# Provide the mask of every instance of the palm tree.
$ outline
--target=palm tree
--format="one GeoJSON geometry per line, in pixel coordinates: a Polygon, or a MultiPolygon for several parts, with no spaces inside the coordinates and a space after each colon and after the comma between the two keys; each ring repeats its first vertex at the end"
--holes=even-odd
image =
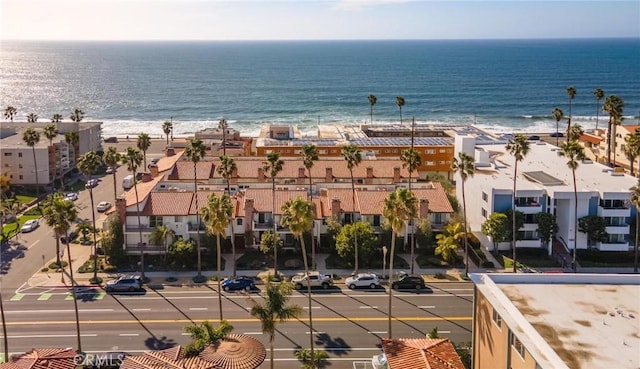
{"type": "Polygon", "coordinates": [[[61,114],[57,113],[52,116],[51,121],[53,123],[59,123],[63,120],[63,116],[61,114]]]}
{"type": "Polygon", "coordinates": [[[228,128],[228,124],[227,121],[223,118],[219,120],[218,127],[218,128],[222,130],[223,136],[222,144],[223,148],[223,155],[226,156],[226,137],[228,128]]]}
{"type": "MultiPolygon", "coordinates": [[[[49,145],[51,152],[55,152],[52,141],[57,136],[59,132],[55,124],[51,123],[46,125],[43,131],[43,135],[49,140],[49,145]]],[[[55,188],[55,180],[57,173],[57,159],[53,167],[53,171],[54,171],[53,175],[54,181],[53,179],[52,184],[55,188]]]]}
{"type": "Polygon", "coordinates": [[[302,307],[298,305],[288,305],[292,287],[290,283],[273,284],[269,282],[264,293],[264,302],[261,304],[250,298],[253,305],[250,311],[251,315],[259,319],[261,323],[261,330],[269,335],[270,351],[270,368],[274,369],[274,343],[277,322],[282,323],[292,319],[296,319],[302,315],[303,311],[302,307]]]}
{"type": "MultiPolygon", "coordinates": [[[[77,168],[85,176],[86,180],[91,182],[92,176],[101,164],[102,162],[100,155],[93,151],[89,151],[81,156],[78,161],[77,168]]],[[[93,232],[94,258],[94,273],[91,283],[100,283],[97,274],[97,251],[96,232],[93,232]]],[[[92,219],[92,225],[95,230],[96,228],[95,211],[93,191],[93,186],[87,186],[90,196],[92,219]]]]}
{"type": "MultiPolygon", "coordinates": [[[[311,170],[314,165],[315,161],[319,161],[319,154],[318,150],[316,146],[312,144],[307,144],[302,147],[302,152],[301,152],[303,163],[308,172],[309,176],[309,182],[308,201],[313,202],[312,179],[312,175],[311,170]]],[[[312,253],[312,270],[316,270],[316,243],[314,229],[315,222],[312,222],[311,255],[312,253]]]]}
{"type": "Polygon", "coordinates": [[[169,143],[169,137],[173,130],[173,127],[172,120],[168,120],[163,123],[162,128],[163,132],[166,136],[166,144],[168,147],[169,143]]]}
{"type": "MultiPolygon", "coordinates": [[[[530,150],[527,137],[518,133],[513,140],[510,140],[505,149],[514,157],[515,162],[514,166],[513,187],[512,214],[516,214],[516,199],[517,197],[516,192],[518,163],[524,159],[530,150]]],[[[511,239],[513,258],[513,272],[516,273],[516,236],[517,232],[516,225],[516,216],[512,216],[512,241],[511,239]]]]}
{"type": "Polygon", "coordinates": [[[29,113],[27,116],[27,122],[30,123],[36,123],[38,119],[38,115],[34,113],[29,113]]]}
{"type": "Polygon", "coordinates": [[[569,129],[567,133],[567,140],[574,140],[579,141],[583,134],[584,134],[584,130],[582,128],[579,124],[573,124],[569,129]]]}
{"type": "Polygon", "coordinates": [[[4,109],[4,115],[5,119],[9,119],[12,123],[13,122],[13,118],[17,113],[17,109],[14,107],[10,105],[4,109]]]}
{"type": "Polygon", "coordinates": [[[405,100],[404,97],[400,96],[397,96],[396,99],[396,104],[399,108],[400,114],[400,118],[401,124],[402,126],[402,108],[405,104],[405,100]]]}
{"type": "Polygon", "coordinates": [[[384,200],[383,216],[391,227],[392,231],[391,246],[389,263],[388,306],[388,326],[389,338],[393,338],[391,321],[392,311],[392,293],[393,273],[396,239],[397,235],[403,232],[408,220],[414,218],[417,214],[417,200],[413,194],[404,188],[397,188],[395,191],[390,193],[388,197],[384,200]]]}
{"type": "MultiPolygon", "coordinates": [[[[275,179],[278,173],[283,170],[284,161],[280,159],[279,153],[275,152],[271,152],[267,154],[266,161],[263,162],[263,173],[268,174],[271,179],[272,185],[272,212],[273,234],[277,236],[277,225],[275,221],[276,204],[275,203],[275,179]]],[[[278,248],[274,246],[274,276],[278,277],[277,254],[278,248]]]]}
{"type": "Polygon", "coordinates": [[[452,165],[451,167],[453,172],[458,174],[461,179],[461,189],[463,201],[463,219],[465,231],[464,241],[465,251],[465,275],[468,275],[469,254],[468,251],[468,239],[466,231],[468,230],[468,226],[466,214],[467,213],[465,193],[465,183],[468,178],[473,176],[475,167],[474,158],[463,152],[458,152],[458,158],[453,157],[452,165]]]}
{"type": "Polygon", "coordinates": [[[143,162],[145,170],[146,170],[147,166],[146,159],[146,151],[150,148],[151,144],[151,140],[149,135],[146,133],[140,133],[138,136],[137,141],[137,145],[138,149],[142,152],[143,156],[143,162]]]}
{"type": "Polygon", "coordinates": [[[35,151],[35,145],[39,144],[40,138],[40,133],[33,128],[29,127],[24,131],[23,136],[23,140],[28,146],[32,148],[33,158],[35,170],[36,188],[36,194],[37,194],[36,198],[39,199],[39,182],[38,169],[35,151]]]}
{"type": "Polygon", "coordinates": [[[78,108],[75,108],[73,112],[71,114],[70,119],[74,122],[80,122],[83,120],[85,112],[78,108]]]}
{"type": "Polygon", "coordinates": [[[163,245],[165,252],[165,262],[168,252],[168,247],[169,237],[173,241],[176,237],[176,232],[172,229],[164,225],[157,225],[153,230],[150,236],[150,242],[156,245],[163,245]]]}
{"type": "MultiPolygon", "coordinates": [[[[411,182],[412,178],[412,173],[418,169],[422,164],[420,155],[418,151],[412,147],[408,149],[403,150],[401,154],[401,160],[403,163],[403,168],[408,169],[409,175],[409,184],[408,188],[409,192],[412,192],[411,182]]],[[[413,232],[413,218],[408,220],[412,223],[411,234],[411,242],[410,269],[412,275],[414,272],[415,244],[415,235],[413,232]]]]}
{"type": "Polygon", "coordinates": [[[208,203],[201,211],[203,221],[209,233],[216,236],[217,242],[217,272],[218,294],[220,316],[220,320],[223,320],[222,305],[221,274],[221,237],[226,237],[226,229],[233,218],[233,206],[230,198],[226,193],[219,197],[212,193],[208,198],[208,203]]]}
{"type": "Polygon", "coordinates": [[[567,92],[569,99],[569,114],[567,130],[567,133],[571,125],[572,121],[572,101],[575,97],[577,92],[574,86],[568,86],[567,88],[567,92]]]}
{"type": "Polygon", "coordinates": [[[559,130],[559,121],[563,119],[564,115],[563,111],[560,107],[555,107],[552,111],[552,115],[556,122],[556,144],[557,148],[559,145],[559,134],[558,136],[559,130]]]}
{"type": "Polygon", "coordinates": [[[606,98],[602,108],[603,112],[609,113],[609,117],[607,133],[607,162],[608,166],[612,167],[611,154],[612,148],[615,148],[615,126],[620,124],[623,118],[624,102],[622,99],[615,95],[611,95],[606,98]],[[614,132],[611,132],[613,128],[614,132]]]}
{"type": "Polygon", "coordinates": [[[596,99],[596,108],[597,106],[596,113],[596,125],[595,129],[597,130],[598,128],[599,118],[599,114],[600,108],[599,103],[604,97],[604,91],[600,88],[596,88],[593,92],[593,94],[596,99]]]}
{"type": "Polygon", "coordinates": [[[202,278],[201,270],[200,229],[200,211],[198,203],[197,168],[197,164],[205,157],[206,146],[200,139],[191,139],[188,146],[186,147],[185,154],[193,163],[194,173],[194,191],[196,215],[197,235],[197,274],[196,279],[201,280],[202,278]]]}
{"type": "Polygon", "coordinates": [[[282,217],[281,221],[282,225],[288,227],[292,234],[297,237],[301,245],[301,249],[306,276],[307,288],[309,323],[309,329],[311,357],[314,358],[314,339],[312,313],[312,306],[311,289],[309,273],[309,267],[303,234],[313,228],[314,214],[312,207],[312,203],[299,197],[297,198],[288,200],[282,207],[282,217]]]}
{"type": "Polygon", "coordinates": [[[437,245],[435,252],[436,255],[441,255],[444,260],[450,263],[455,262],[456,251],[459,246],[460,242],[465,236],[465,231],[461,223],[448,223],[444,228],[443,232],[436,235],[437,245]]]}
{"type": "MultiPolygon", "coordinates": [[[[231,197],[230,188],[230,179],[237,170],[237,166],[234,160],[230,157],[224,155],[220,157],[220,164],[217,169],[217,173],[221,175],[225,179],[226,183],[226,192],[229,197],[231,197]]],[[[232,257],[233,261],[232,266],[232,274],[235,278],[236,272],[236,265],[235,261],[236,259],[235,236],[234,227],[234,223],[235,222],[231,221],[231,235],[232,257]]]]}
{"type": "Polygon", "coordinates": [[[640,220],[640,178],[638,184],[630,189],[631,193],[630,194],[630,200],[632,204],[636,207],[636,222],[635,230],[634,265],[634,273],[638,273],[638,258],[639,242],[640,220]]]}
{"type": "Polygon", "coordinates": [[[355,183],[353,173],[353,168],[359,165],[362,160],[362,155],[357,145],[353,144],[349,144],[342,147],[341,154],[345,160],[350,173],[352,189],[352,222],[354,225],[354,246],[355,260],[354,269],[355,273],[358,273],[359,265],[358,254],[358,250],[357,227],[355,227],[356,219],[356,210],[355,187],[355,183]]]}
{"type": "MultiPolygon", "coordinates": [[[[126,152],[121,157],[121,163],[126,166],[129,171],[132,172],[133,177],[136,178],[137,171],[143,160],[142,154],[136,149],[132,147],[128,147],[126,152]]],[[[139,196],[137,188],[137,183],[134,183],[134,188],[136,203],[136,210],[139,233],[139,242],[141,265],[141,277],[144,282],[145,279],[144,247],[142,235],[142,230],[140,214],[140,205],[139,196]]]]}
{"type": "Polygon", "coordinates": [[[636,134],[630,134],[625,137],[625,143],[623,146],[623,151],[626,157],[629,161],[630,171],[630,175],[634,177],[634,164],[635,160],[640,154],[640,137],[636,134]]]}
{"type": "Polygon", "coordinates": [[[577,140],[567,140],[561,145],[560,155],[568,158],[567,165],[572,172],[574,191],[574,236],[572,270],[577,273],[577,242],[578,220],[578,216],[577,212],[578,206],[577,183],[576,178],[576,171],[579,165],[580,161],[584,160],[585,156],[582,147],[577,140]]]}
{"type": "Polygon", "coordinates": [[[183,327],[186,334],[187,332],[193,341],[185,347],[185,357],[197,357],[208,345],[213,345],[221,341],[233,331],[234,327],[225,320],[222,320],[217,328],[214,328],[209,321],[206,320],[199,325],[196,324],[183,327]]]}
{"type": "Polygon", "coordinates": [[[117,189],[116,180],[117,168],[116,168],[118,164],[121,160],[121,154],[118,152],[116,147],[111,146],[103,153],[103,160],[106,166],[112,168],[113,183],[114,197],[114,202],[117,197],[117,189]]]}
{"type": "Polygon", "coordinates": [[[73,273],[73,268],[68,233],[72,224],[77,217],[78,213],[74,203],[70,201],[66,201],[61,194],[56,193],[49,196],[43,209],[43,216],[47,225],[53,229],[56,241],[57,261],[59,266],[61,266],[59,248],[60,237],[65,236],[66,241],[69,270],[71,282],[71,289],[74,305],[76,324],[77,343],[78,347],[77,352],[82,352],[79,317],[76,294],[76,288],[73,273]]]}
{"type": "Polygon", "coordinates": [[[370,107],[370,115],[371,119],[370,122],[372,125],[373,121],[373,107],[377,102],[377,98],[375,95],[371,94],[367,96],[370,107]]]}

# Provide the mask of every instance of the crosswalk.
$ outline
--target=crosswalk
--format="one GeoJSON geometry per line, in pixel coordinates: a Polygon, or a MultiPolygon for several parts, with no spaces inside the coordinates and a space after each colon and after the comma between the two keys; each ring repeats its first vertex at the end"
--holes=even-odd
{"type": "MultiPolygon", "coordinates": [[[[52,293],[30,294],[23,294],[17,293],[12,295],[8,302],[33,301],[44,301],[64,299],[65,300],[73,300],[74,296],[70,293],[52,293]]],[[[77,294],[76,298],[80,300],[103,300],[107,293],[100,291],[96,291],[98,292],[80,293],[77,294]]]]}

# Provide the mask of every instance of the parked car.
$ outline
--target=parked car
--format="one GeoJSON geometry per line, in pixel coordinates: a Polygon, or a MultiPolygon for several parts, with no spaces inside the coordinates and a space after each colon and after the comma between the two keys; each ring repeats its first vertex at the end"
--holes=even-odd
{"type": "Polygon", "coordinates": [[[253,279],[246,277],[238,277],[236,278],[226,279],[221,282],[221,286],[224,291],[229,292],[229,291],[244,290],[249,291],[255,288],[255,283],[253,279]]]}
{"type": "Polygon", "coordinates": [[[129,276],[131,277],[121,277],[117,279],[106,282],[105,287],[106,292],[124,292],[122,291],[130,292],[139,291],[142,287],[142,283],[139,277],[129,276]]]}
{"type": "Polygon", "coordinates": [[[72,192],[70,193],[66,193],[65,196],[65,200],[70,201],[76,201],[78,198],[78,193],[72,192]]]}
{"type": "MultiPolygon", "coordinates": [[[[323,289],[327,289],[333,285],[333,281],[331,276],[326,275],[322,274],[317,271],[310,271],[309,274],[309,280],[311,287],[322,287],[323,289]]],[[[300,290],[307,287],[307,277],[306,273],[299,273],[292,277],[291,281],[294,285],[297,290],[300,290]]]]}
{"type": "MultiPolygon", "coordinates": [[[[78,233],[74,231],[73,231],[68,234],[69,243],[76,239],[78,237],[78,233]]],[[[65,236],[61,236],[60,238],[60,242],[64,244],[68,243],[67,242],[67,237],[65,236]]]]}
{"type": "Polygon", "coordinates": [[[564,134],[561,132],[554,132],[549,135],[551,137],[564,137],[564,134]]]}
{"type": "Polygon", "coordinates": [[[112,174],[115,170],[115,168],[113,167],[107,167],[106,172],[108,174],[112,174]]]}
{"type": "Polygon", "coordinates": [[[538,141],[540,140],[540,136],[536,135],[531,135],[533,136],[529,136],[528,139],[529,140],[534,141],[538,141]]]}
{"type": "Polygon", "coordinates": [[[99,212],[104,212],[108,210],[112,206],[110,202],[106,201],[101,201],[97,206],[96,210],[99,212]]]}
{"type": "Polygon", "coordinates": [[[97,186],[99,182],[99,180],[97,179],[90,179],[90,180],[86,182],[85,187],[88,188],[93,188],[97,186]]]}
{"type": "Polygon", "coordinates": [[[426,288],[425,283],[421,276],[415,275],[402,274],[397,281],[392,282],[392,288],[397,290],[400,289],[413,289],[420,290],[426,288]]]}
{"type": "Polygon", "coordinates": [[[27,220],[23,225],[21,229],[22,234],[23,233],[27,233],[32,231],[39,227],[39,221],[36,219],[30,219],[32,220],[27,220]]]}
{"type": "Polygon", "coordinates": [[[346,286],[350,289],[353,289],[361,287],[368,287],[372,289],[376,288],[380,286],[379,280],[375,274],[369,273],[361,273],[354,276],[348,277],[345,281],[346,286]]]}

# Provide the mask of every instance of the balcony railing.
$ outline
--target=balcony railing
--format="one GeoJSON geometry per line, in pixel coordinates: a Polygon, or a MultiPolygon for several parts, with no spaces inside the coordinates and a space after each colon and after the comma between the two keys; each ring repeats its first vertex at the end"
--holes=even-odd
{"type": "Polygon", "coordinates": [[[198,228],[198,224],[189,222],[188,225],[188,231],[199,231],[197,230],[203,231],[206,229],[205,224],[201,222],[198,228]]]}
{"type": "Polygon", "coordinates": [[[148,245],[141,246],[138,244],[127,244],[126,247],[126,253],[129,254],[139,254],[142,247],[142,249],[144,253],[155,254],[164,254],[165,252],[165,247],[161,245],[148,245]]]}
{"type": "Polygon", "coordinates": [[[516,201],[515,204],[516,207],[540,207],[541,205],[539,202],[535,201],[516,201]]]}
{"type": "Polygon", "coordinates": [[[269,221],[267,222],[261,222],[263,223],[257,222],[253,222],[253,228],[256,229],[272,229],[273,227],[273,222],[269,221]]]}
{"type": "Polygon", "coordinates": [[[151,232],[155,229],[154,228],[147,224],[141,224],[139,227],[136,223],[136,225],[126,225],[125,233],[126,232],[151,232]]]}

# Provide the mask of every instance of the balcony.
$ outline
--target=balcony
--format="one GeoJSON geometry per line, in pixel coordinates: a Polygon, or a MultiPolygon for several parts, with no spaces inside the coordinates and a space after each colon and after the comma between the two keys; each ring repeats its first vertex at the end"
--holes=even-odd
{"type": "MultiPolygon", "coordinates": [[[[142,246],[143,252],[146,254],[165,254],[165,247],[161,245],[147,245],[142,246]]],[[[139,255],[142,247],[138,244],[126,244],[125,249],[126,253],[130,255],[139,255]]]]}
{"type": "Polygon", "coordinates": [[[147,224],[141,224],[139,227],[136,223],[135,225],[126,225],[125,228],[125,233],[132,233],[143,232],[148,233],[153,232],[154,228],[147,224]]]}
{"type": "Polygon", "coordinates": [[[630,209],[627,205],[627,207],[608,207],[598,206],[598,211],[597,215],[601,217],[630,217],[630,209]]]}
{"type": "Polygon", "coordinates": [[[273,229],[273,222],[269,221],[260,223],[261,222],[255,222],[254,220],[253,225],[253,229],[256,230],[266,230],[273,229]]]}
{"type": "Polygon", "coordinates": [[[529,199],[530,200],[522,200],[516,199],[515,205],[516,211],[519,211],[525,214],[536,214],[542,211],[542,205],[538,201],[529,199]]]}
{"type": "Polygon", "coordinates": [[[601,242],[596,244],[596,247],[601,251],[629,251],[629,244],[627,241],[615,242],[608,241],[606,242],[601,242]]]}
{"type": "Polygon", "coordinates": [[[204,223],[200,222],[198,228],[198,224],[189,222],[188,225],[188,231],[193,232],[197,232],[198,230],[202,231],[206,230],[204,223]]]}
{"type": "Polygon", "coordinates": [[[607,234],[625,234],[623,235],[629,234],[630,230],[630,226],[628,224],[624,223],[619,223],[621,224],[607,224],[606,228],[605,229],[607,234]]]}

